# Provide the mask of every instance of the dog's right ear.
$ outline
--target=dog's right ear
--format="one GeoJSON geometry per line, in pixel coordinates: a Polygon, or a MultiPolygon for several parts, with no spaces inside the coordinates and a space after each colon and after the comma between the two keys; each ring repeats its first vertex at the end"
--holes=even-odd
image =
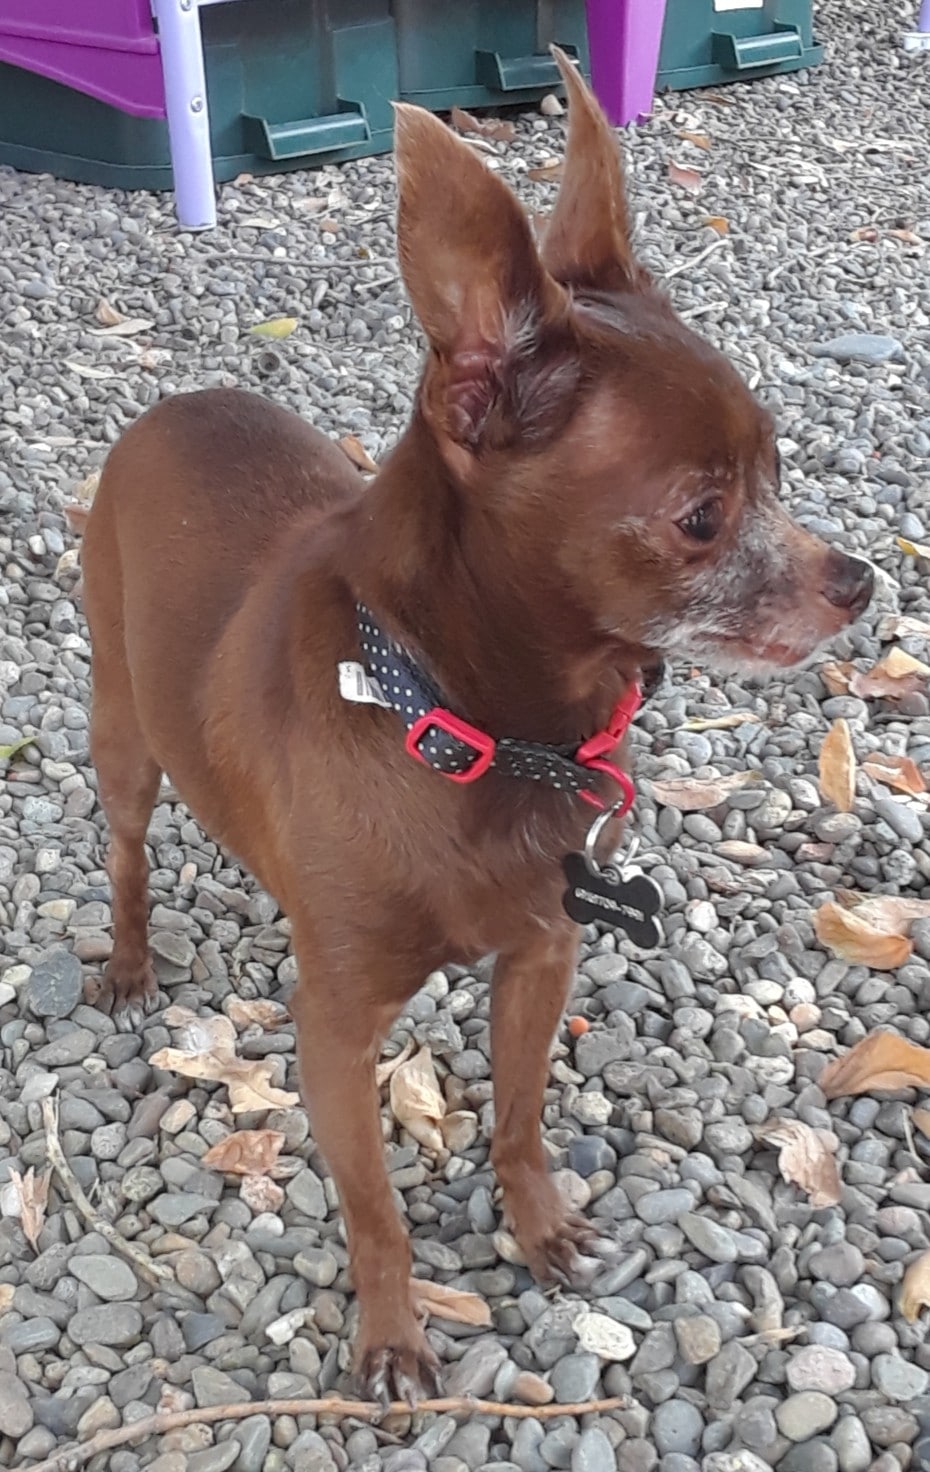
{"type": "Polygon", "coordinates": [[[498,447],[541,434],[556,414],[558,397],[565,397],[573,363],[567,293],[543,267],[526,214],[507,186],[490,170],[472,148],[428,112],[409,104],[396,104],[395,147],[399,191],[398,244],[402,274],[414,308],[433,352],[420,401],[440,438],[474,454],[488,446],[498,447]]]}
{"type": "Polygon", "coordinates": [[[648,284],[648,274],[637,263],[632,250],[625,188],[617,141],[599,105],[570,58],[554,45],[551,49],[560,70],[569,100],[568,138],[559,195],[543,238],[542,259],[553,278],[569,286],[606,290],[622,290],[648,284]]]}

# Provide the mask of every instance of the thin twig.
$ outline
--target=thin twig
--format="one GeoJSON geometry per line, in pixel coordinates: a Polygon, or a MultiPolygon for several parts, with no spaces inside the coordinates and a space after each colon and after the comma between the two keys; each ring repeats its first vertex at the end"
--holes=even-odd
{"type": "Polygon", "coordinates": [[[47,1097],[42,1102],[42,1112],[46,1133],[46,1150],[49,1162],[57,1173],[71,1200],[90,1227],[104,1237],[116,1251],[128,1259],[147,1282],[156,1287],[175,1283],[174,1273],[165,1265],[155,1262],[145,1248],[128,1240],[108,1221],[95,1210],[65,1157],[58,1130],[58,1107],[56,1097],[47,1097]]]}
{"type": "Polygon", "coordinates": [[[702,262],[714,251],[726,243],[727,236],[719,236],[706,247],[703,251],[680,262],[662,275],[662,280],[667,281],[702,262]]]}
{"type": "MultiPolygon", "coordinates": [[[[387,1408],[375,1402],[331,1399],[278,1399],[196,1408],[184,1411],[158,1413],[126,1426],[98,1433],[85,1443],[63,1447],[45,1461],[32,1466],[29,1472],[71,1472],[103,1451],[193,1424],[242,1419],[256,1415],[280,1416],[329,1415],[367,1420],[378,1420],[387,1415],[410,1414],[413,1408],[405,1402],[393,1402],[387,1408]]],[[[448,1397],[422,1401],[415,1407],[416,1413],[433,1412],[468,1416],[481,1415],[500,1417],[545,1419],[564,1415],[573,1416],[610,1411],[629,1405],[627,1397],[617,1396],[586,1402],[537,1406],[505,1403],[462,1397],[448,1397]]]]}

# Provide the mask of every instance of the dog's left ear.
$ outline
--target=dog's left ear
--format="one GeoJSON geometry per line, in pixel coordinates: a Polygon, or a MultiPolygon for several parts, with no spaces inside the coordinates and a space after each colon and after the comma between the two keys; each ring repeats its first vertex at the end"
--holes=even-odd
{"type": "Polygon", "coordinates": [[[551,276],[566,285],[603,290],[625,290],[648,284],[648,275],[635,259],[631,243],[626,193],[617,141],[597,101],[569,57],[554,45],[552,51],[562,76],[569,99],[568,139],[561,183],[554,211],[543,236],[542,259],[551,276]]]}

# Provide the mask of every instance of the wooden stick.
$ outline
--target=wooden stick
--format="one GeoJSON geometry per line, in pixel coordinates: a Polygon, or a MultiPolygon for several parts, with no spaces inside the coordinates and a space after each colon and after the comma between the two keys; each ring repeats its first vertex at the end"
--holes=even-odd
{"type": "Polygon", "coordinates": [[[537,1406],[495,1402],[463,1397],[448,1397],[422,1401],[414,1409],[405,1402],[393,1402],[387,1408],[374,1402],[334,1399],[279,1399],[197,1408],[179,1412],[158,1413],[129,1425],[98,1433],[84,1444],[63,1447],[46,1460],[31,1467],[29,1472],[73,1472],[101,1452],[197,1423],[212,1423],[225,1420],[236,1420],[260,1414],[271,1416],[330,1415],[374,1421],[388,1415],[433,1412],[467,1416],[482,1415],[500,1417],[549,1419],[559,1415],[578,1416],[609,1411],[629,1405],[628,1397],[617,1396],[588,1402],[537,1406]]]}

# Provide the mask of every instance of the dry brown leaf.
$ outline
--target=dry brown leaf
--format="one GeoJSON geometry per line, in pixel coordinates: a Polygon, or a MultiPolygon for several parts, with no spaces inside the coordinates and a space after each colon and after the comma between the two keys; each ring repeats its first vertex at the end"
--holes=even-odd
{"type": "Polygon", "coordinates": [[[237,1029],[241,1030],[256,1024],[267,1030],[274,1030],[288,1021],[289,1015],[287,1008],[281,1004],[268,999],[245,999],[231,996],[226,1005],[226,1013],[237,1029]]]}
{"type": "Polygon", "coordinates": [[[677,138],[688,142],[702,150],[709,150],[711,147],[710,139],[705,135],[687,130],[678,131],[677,138]]]}
{"type": "Polygon", "coordinates": [[[850,812],[855,798],[856,761],[848,723],[844,718],[837,718],[833,723],[822,744],[819,757],[819,780],[822,795],[834,804],[840,812],[850,812]]]}
{"type": "Polygon", "coordinates": [[[858,243],[862,242],[875,243],[879,238],[879,230],[874,226],[863,226],[855,229],[851,232],[849,238],[852,243],[858,243]]]}
{"type": "Polygon", "coordinates": [[[907,555],[924,560],[930,560],[930,545],[916,542],[903,537],[897,537],[896,542],[900,549],[907,555]]]}
{"type": "Polygon", "coordinates": [[[78,571],[80,558],[79,550],[75,547],[65,549],[57,561],[54,575],[57,580],[65,574],[69,574],[78,571]]]}
{"type": "Polygon", "coordinates": [[[64,515],[70,530],[77,535],[82,535],[85,530],[90,511],[88,506],[75,502],[64,505],[64,515]]]}
{"type": "Polygon", "coordinates": [[[652,793],[659,804],[685,811],[697,811],[714,807],[722,803],[730,793],[760,779],[760,774],[755,771],[744,771],[711,778],[680,777],[650,782],[652,793]]]}
{"type": "Polygon", "coordinates": [[[271,1130],[244,1130],[232,1133],[212,1146],[202,1158],[202,1164],[227,1174],[249,1176],[276,1175],[277,1158],[285,1142],[284,1133],[271,1130]]]}
{"type": "Polygon", "coordinates": [[[526,175],[527,179],[534,182],[554,182],[562,178],[565,163],[561,160],[554,160],[546,164],[528,169],[526,175]]]}
{"type": "Polygon", "coordinates": [[[131,337],[148,330],[154,326],[153,319],[129,318],[121,318],[117,323],[94,329],[89,329],[92,335],[104,337],[131,337]]]}
{"type": "Polygon", "coordinates": [[[101,470],[96,470],[91,472],[74,487],[74,494],[77,501],[89,504],[93,501],[101,479],[101,470]]]}
{"type": "Polygon", "coordinates": [[[499,142],[512,142],[516,135],[516,129],[514,123],[501,119],[488,118],[480,119],[459,107],[453,107],[451,111],[451,120],[453,125],[461,134],[476,135],[499,142]]]}
{"type": "Polygon", "coordinates": [[[347,434],[338,441],[339,447],[356,468],[363,472],[372,474],[377,472],[378,466],[357,437],[351,434],[347,434]]]}
{"type": "Polygon", "coordinates": [[[856,671],[849,680],[849,690],[860,698],[887,696],[893,698],[924,690],[930,673],[929,666],[895,645],[871,670],[864,672],[856,671]]]}
{"type": "Polygon", "coordinates": [[[98,303],[95,315],[98,322],[105,327],[115,326],[126,320],[125,316],[120,312],[106,299],[102,298],[98,303]]]}
{"type": "Polygon", "coordinates": [[[10,1307],[12,1303],[15,1291],[15,1285],[3,1282],[0,1286],[0,1315],[4,1314],[10,1307]]]}
{"type": "Polygon", "coordinates": [[[930,639],[930,622],[909,615],[899,614],[888,614],[881,618],[877,626],[877,636],[883,642],[887,642],[897,638],[912,637],[930,639]]]}
{"type": "Polygon", "coordinates": [[[930,1086],[930,1051],[892,1033],[881,1031],[869,1034],[841,1057],[830,1062],[820,1075],[819,1086],[828,1099],[869,1092],[897,1091],[905,1088],[930,1086]]]}
{"type": "Polygon", "coordinates": [[[817,908],[814,914],[814,930],[820,942],[842,959],[884,971],[893,970],[905,963],[912,951],[912,944],[904,935],[877,928],[853,910],[845,909],[832,901],[817,908]]]}
{"type": "Polygon", "coordinates": [[[864,895],[844,890],[837,890],[836,901],[847,910],[851,910],[875,928],[894,934],[907,935],[912,921],[930,918],[930,901],[887,895],[864,895]]]}
{"type": "Polygon", "coordinates": [[[841,1198],[841,1183],[835,1155],[838,1142],[832,1132],[815,1129],[801,1121],[785,1118],[776,1118],[763,1125],[756,1132],[758,1140],[779,1146],[778,1166],[784,1180],[795,1183],[809,1195],[812,1206],[817,1209],[837,1204],[841,1198]]]}
{"type": "Polygon", "coordinates": [[[23,1233],[34,1250],[38,1252],[38,1239],[44,1225],[52,1172],[37,1177],[34,1168],[30,1167],[24,1176],[14,1168],[10,1169],[9,1176],[16,1198],[16,1208],[15,1215],[19,1218],[23,1233]]]}
{"type": "Polygon", "coordinates": [[[819,671],[820,676],[831,695],[841,695],[849,693],[850,679],[856,673],[855,666],[850,662],[838,662],[832,661],[824,664],[819,671]]]}
{"type": "Polygon", "coordinates": [[[270,1080],[276,1070],[274,1059],[245,1060],[236,1055],[236,1033],[232,1022],[226,1016],[200,1017],[184,1007],[172,1006],[167,1009],[164,1017],[168,1025],[182,1028],[180,1048],[163,1048],[149,1060],[152,1066],[180,1073],[182,1076],[223,1083],[227,1086],[232,1112],[237,1113],[294,1107],[299,1101],[298,1094],[275,1087],[270,1080]]]}
{"type": "Polygon", "coordinates": [[[700,732],[711,730],[733,729],[748,723],[759,723],[761,719],[756,713],[749,711],[731,711],[716,717],[708,718],[694,718],[685,722],[682,729],[687,731],[700,732]]]}
{"type": "Polygon", "coordinates": [[[875,780],[898,791],[913,795],[927,791],[927,785],[919,769],[913,759],[905,756],[894,756],[881,753],[874,753],[862,761],[862,771],[875,780]]]}
{"type": "Polygon", "coordinates": [[[429,1046],[423,1045],[416,1054],[396,1068],[390,1077],[390,1105],[396,1119],[414,1139],[433,1153],[443,1150],[443,1137],[438,1124],[446,1112],[446,1104],[438,1083],[429,1046]]]}
{"type": "Polygon", "coordinates": [[[916,1127],[926,1138],[930,1138],[930,1109],[922,1108],[913,1109],[911,1117],[913,1123],[916,1127]]]}
{"type": "Polygon", "coordinates": [[[889,236],[910,245],[921,246],[925,243],[922,238],[912,230],[903,228],[893,228],[888,231],[889,236]]]}
{"type": "Polygon", "coordinates": [[[709,216],[702,219],[701,224],[712,229],[718,234],[722,236],[728,234],[729,230],[729,222],[725,217],[717,216],[709,216]]]}
{"type": "Polygon", "coordinates": [[[703,177],[700,172],[692,168],[680,165],[671,160],[668,165],[668,175],[671,182],[683,188],[690,193],[695,194],[699,193],[703,187],[703,177]]]}
{"type": "Polygon", "coordinates": [[[490,1311],[486,1302],[474,1293],[454,1289],[430,1280],[411,1278],[410,1289],[415,1313],[424,1318],[430,1316],[477,1327],[489,1327],[492,1323],[490,1311]]]}
{"type": "Polygon", "coordinates": [[[902,1280],[899,1299],[900,1311],[908,1323],[915,1323],[923,1309],[930,1305],[930,1251],[925,1251],[908,1265],[902,1280]]]}
{"type": "Polygon", "coordinates": [[[376,1084],[378,1088],[387,1083],[396,1069],[410,1057],[415,1046],[412,1038],[408,1038],[401,1051],[394,1057],[378,1064],[375,1071],[376,1077],[376,1084]]]}

